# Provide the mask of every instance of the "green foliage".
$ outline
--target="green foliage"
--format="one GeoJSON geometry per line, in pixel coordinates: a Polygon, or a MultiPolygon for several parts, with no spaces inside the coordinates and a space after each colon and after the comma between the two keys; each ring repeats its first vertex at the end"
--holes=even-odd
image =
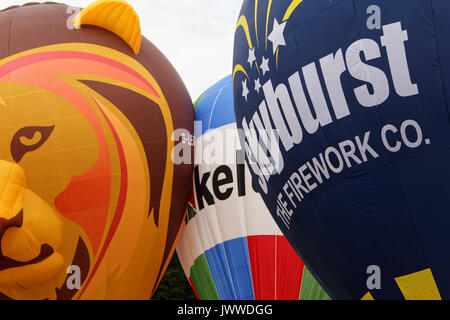
{"type": "Polygon", "coordinates": [[[151,300],[196,300],[194,293],[185,275],[176,253],[176,251],[159,285],[157,290],[151,300]]]}

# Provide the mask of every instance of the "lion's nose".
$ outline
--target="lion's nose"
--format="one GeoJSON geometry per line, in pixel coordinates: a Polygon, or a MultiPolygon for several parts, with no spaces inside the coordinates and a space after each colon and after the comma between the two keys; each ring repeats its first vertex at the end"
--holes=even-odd
{"type": "Polygon", "coordinates": [[[23,222],[23,210],[21,210],[17,215],[10,219],[8,219],[0,218],[0,257],[3,256],[2,251],[1,244],[3,237],[5,233],[9,228],[14,227],[20,228],[22,226],[23,222]]]}
{"type": "Polygon", "coordinates": [[[26,187],[26,177],[24,169],[18,165],[8,161],[0,160],[0,267],[0,287],[13,289],[34,288],[42,285],[57,277],[63,270],[65,265],[64,258],[60,253],[56,252],[61,244],[63,236],[63,225],[56,211],[45,201],[26,187]]]}

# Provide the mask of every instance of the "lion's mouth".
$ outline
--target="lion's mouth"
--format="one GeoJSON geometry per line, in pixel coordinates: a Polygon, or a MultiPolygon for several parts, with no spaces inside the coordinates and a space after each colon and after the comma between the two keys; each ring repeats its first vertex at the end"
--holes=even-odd
{"type": "Polygon", "coordinates": [[[0,256],[0,272],[7,269],[16,268],[39,263],[50,257],[54,252],[53,248],[50,246],[46,244],[45,244],[41,246],[41,250],[39,255],[35,258],[29,261],[23,262],[17,261],[4,256],[0,256]]]}
{"type": "MultiPolygon", "coordinates": [[[[8,269],[26,266],[39,263],[51,256],[54,252],[53,248],[49,244],[44,244],[41,246],[40,253],[37,257],[29,261],[18,261],[4,256],[1,247],[1,242],[0,244],[0,272],[8,269]]],[[[0,241],[3,237],[3,236],[8,228],[14,227],[18,228],[22,227],[23,221],[23,208],[18,214],[9,220],[0,219],[0,241]]]]}

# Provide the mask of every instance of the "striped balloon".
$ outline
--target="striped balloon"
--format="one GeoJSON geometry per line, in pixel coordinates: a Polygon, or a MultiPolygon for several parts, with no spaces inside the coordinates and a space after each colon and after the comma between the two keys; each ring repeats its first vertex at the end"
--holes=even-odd
{"type": "Polygon", "coordinates": [[[234,115],[232,81],[231,76],[225,78],[206,91],[196,102],[196,122],[194,186],[185,226],[176,249],[184,270],[199,299],[244,300],[267,300],[328,299],[328,297],[300,260],[271,217],[258,193],[254,189],[249,171],[243,162],[244,156],[241,152],[234,115]]]}

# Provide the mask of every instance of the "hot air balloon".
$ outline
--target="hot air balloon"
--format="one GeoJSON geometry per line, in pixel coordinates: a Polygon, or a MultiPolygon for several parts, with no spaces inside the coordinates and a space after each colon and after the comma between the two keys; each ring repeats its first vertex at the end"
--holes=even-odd
{"type": "Polygon", "coordinates": [[[450,258],[446,250],[449,243],[450,180],[449,159],[450,130],[448,116],[450,69],[450,43],[448,38],[450,5],[449,1],[375,1],[282,0],[278,1],[244,1],[235,36],[234,59],[234,97],[238,127],[245,130],[244,140],[253,178],[258,181],[258,188],[265,203],[283,233],[312,272],[333,299],[450,299],[450,258]]]}
{"type": "Polygon", "coordinates": [[[181,234],[177,249],[178,256],[189,281],[199,299],[248,300],[271,300],[328,299],[328,297],[306,268],[282,234],[265,207],[261,198],[255,190],[240,147],[234,112],[232,80],[231,74],[209,88],[195,103],[196,126],[194,184],[186,225],[181,234]]]}
{"type": "Polygon", "coordinates": [[[2,199],[0,211],[0,299],[149,299],[162,276],[175,249],[175,243],[183,224],[192,176],[192,163],[173,165],[172,152],[182,148],[188,155],[191,145],[173,139],[173,133],[180,129],[187,136],[193,133],[194,115],[190,98],[179,76],[162,54],[147,40],[141,37],[139,18],[131,6],[124,1],[100,0],[80,12],[63,4],[47,3],[11,7],[0,12],[0,91],[0,190],[2,199]]]}

